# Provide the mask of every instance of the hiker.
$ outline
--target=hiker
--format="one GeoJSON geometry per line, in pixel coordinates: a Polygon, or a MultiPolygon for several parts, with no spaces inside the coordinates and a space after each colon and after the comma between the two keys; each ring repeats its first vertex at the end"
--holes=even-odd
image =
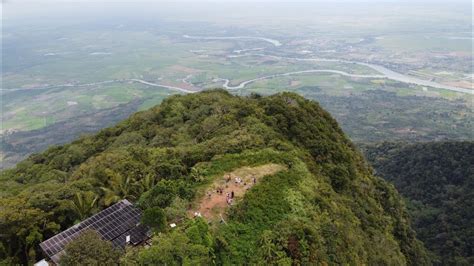
{"type": "Polygon", "coordinates": [[[235,198],[234,197],[234,191],[231,191],[231,199],[235,198]]]}
{"type": "Polygon", "coordinates": [[[253,180],[253,184],[256,184],[256,177],[254,175],[253,180]]]}

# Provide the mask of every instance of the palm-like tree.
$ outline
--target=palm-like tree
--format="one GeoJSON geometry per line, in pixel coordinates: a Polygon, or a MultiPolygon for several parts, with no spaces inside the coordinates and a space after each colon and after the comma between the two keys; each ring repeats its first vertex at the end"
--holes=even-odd
{"type": "Polygon", "coordinates": [[[137,183],[138,188],[139,186],[139,190],[140,194],[144,193],[144,192],[148,191],[153,188],[156,184],[156,180],[157,180],[153,174],[147,174],[145,177],[138,182],[137,183]]]}
{"type": "Polygon", "coordinates": [[[262,235],[259,241],[260,251],[261,255],[263,258],[267,263],[271,263],[277,256],[278,250],[276,246],[273,242],[272,239],[271,232],[267,230],[263,231],[262,235]]]}
{"type": "Polygon", "coordinates": [[[79,219],[82,220],[86,218],[92,214],[96,208],[97,204],[98,197],[95,193],[91,191],[86,191],[88,192],[79,192],[74,195],[74,197],[71,202],[72,209],[73,209],[79,219]]]}
{"type": "Polygon", "coordinates": [[[134,184],[134,180],[130,177],[124,177],[119,173],[112,172],[108,172],[109,180],[106,187],[100,187],[104,192],[104,205],[110,205],[119,201],[123,199],[130,199],[132,200],[136,198],[136,194],[137,188],[136,184],[134,184]]]}

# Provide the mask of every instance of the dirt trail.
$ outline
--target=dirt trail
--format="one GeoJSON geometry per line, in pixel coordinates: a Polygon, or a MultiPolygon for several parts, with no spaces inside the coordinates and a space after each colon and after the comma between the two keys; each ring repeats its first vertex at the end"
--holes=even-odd
{"type": "Polygon", "coordinates": [[[220,177],[211,185],[210,185],[205,194],[198,202],[199,202],[196,208],[190,210],[190,214],[193,215],[200,213],[200,215],[208,220],[220,219],[228,206],[234,204],[235,201],[243,197],[246,191],[251,188],[254,184],[258,183],[260,178],[267,175],[271,175],[286,169],[286,166],[278,164],[266,164],[255,167],[245,167],[239,168],[220,177]],[[233,191],[234,197],[229,204],[228,202],[228,195],[232,194],[233,191]]]}

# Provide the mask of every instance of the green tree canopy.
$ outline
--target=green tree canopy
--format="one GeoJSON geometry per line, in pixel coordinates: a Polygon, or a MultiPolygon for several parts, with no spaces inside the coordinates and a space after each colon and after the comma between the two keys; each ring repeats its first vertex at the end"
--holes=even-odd
{"type": "Polygon", "coordinates": [[[156,231],[158,232],[163,230],[166,229],[167,224],[166,223],[166,215],[162,208],[157,207],[153,207],[145,210],[142,216],[142,223],[151,227],[156,231]]]}
{"type": "Polygon", "coordinates": [[[119,261],[120,255],[120,251],[114,248],[111,242],[102,240],[99,234],[92,230],[88,230],[81,233],[82,234],[65,246],[65,254],[60,257],[60,264],[65,266],[70,265],[116,265],[119,261]]]}

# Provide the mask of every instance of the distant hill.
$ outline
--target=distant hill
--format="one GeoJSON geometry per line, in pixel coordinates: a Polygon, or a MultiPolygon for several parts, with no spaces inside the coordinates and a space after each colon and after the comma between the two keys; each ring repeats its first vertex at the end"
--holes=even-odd
{"type": "Polygon", "coordinates": [[[414,226],[420,239],[424,241],[425,245],[437,255],[437,261],[444,265],[474,265],[474,142],[430,142],[428,143],[409,144],[401,143],[387,143],[365,146],[364,148],[367,158],[372,164],[378,174],[394,184],[398,191],[409,200],[410,212],[414,219],[414,226]]]}
{"type": "Polygon", "coordinates": [[[332,117],[317,104],[293,93],[283,93],[266,97],[255,95],[248,97],[233,96],[225,91],[218,90],[168,98],[160,105],[136,114],[114,126],[59,147],[53,147],[40,154],[32,155],[12,169],[2,172],[0,179],[0,225],[1,238],[0,256],[7,264],[32,262],[40,258],[38,243],[45,239],[119,200],[124,198],[137,203],[144,211],[143,222],[153,227],[156,233],[151,248],[126,250],[119,260],[124,263],[161,264],[275,264],[423,265],[429,265],[430,261],[425,249],[412,230],[404,204],[394,187],[371,173],[370,169],[332,117]],[[235,187],[236,197],[231,206],[219,205],[221,199],[215,195],[218,183],[248,175],[242,185],[232,183],[228,188],[235,187]],[[210,211],[201,218],[192,218],[194,210],[208,211],[207,206],[221,206],[225,213],[218,215],[210,211]],[[177,223],[175,228],[168,227],[169,223],[177,223]]]}

